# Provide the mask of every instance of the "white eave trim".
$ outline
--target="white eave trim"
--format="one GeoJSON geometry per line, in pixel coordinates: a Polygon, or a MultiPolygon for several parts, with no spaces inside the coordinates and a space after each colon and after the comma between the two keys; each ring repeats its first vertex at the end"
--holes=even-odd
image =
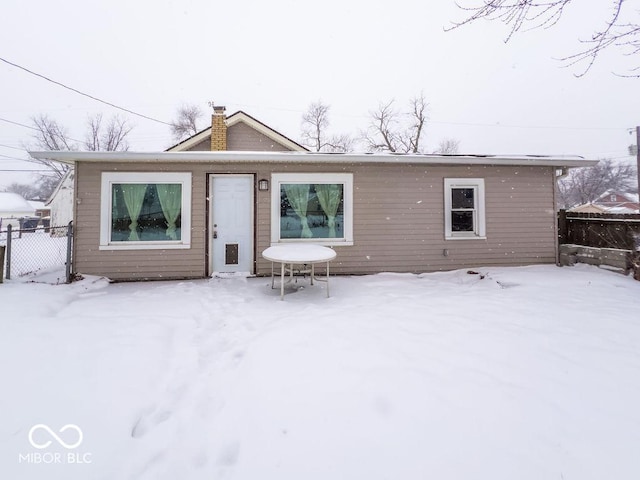
{"type": "Polygon", "coordinates": [[[29,151],[33,159],[46,159],[71,164],[78,162],[103,163],[131,162],[212,163],[313,163],[336,164],[374,164],[379,163],[404,165],[411,164],[456,165],[534,166],[573,167],[584,167],[596,165],[598,160],[588,160],[578,156],[514,156],[462,155],[412,154],[392,154],[386,153],[364,154],[349,153],[345,154],[306,152],[254,152],[228,151],[212,152],[208,151],[186,152],[89,152],[67,151],[29,151]]]}

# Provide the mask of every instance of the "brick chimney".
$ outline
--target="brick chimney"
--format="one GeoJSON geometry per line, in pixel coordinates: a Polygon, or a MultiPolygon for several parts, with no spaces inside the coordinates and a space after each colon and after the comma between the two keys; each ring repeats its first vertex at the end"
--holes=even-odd
{"type": "Polygon", "coordinates": [[[213,106],[214,112],[212,116],[211,143],[211,151],[225,151],[227,148],[227,134],[226,117],[225,113],[226,107],[222,106],[213,106]]]}

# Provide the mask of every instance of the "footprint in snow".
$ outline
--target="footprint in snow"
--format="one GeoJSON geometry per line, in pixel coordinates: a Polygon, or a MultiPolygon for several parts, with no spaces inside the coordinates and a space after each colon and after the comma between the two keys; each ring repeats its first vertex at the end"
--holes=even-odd
{"type": "Polygon", "coordinates": [[[131,436],[134,438],[141,438],[158,425],[168,420],[171,416],[171,412],[165,410],[160,411],[156,411],[151,414],[143,414],[138,420],[132,429],[131,436]]]}

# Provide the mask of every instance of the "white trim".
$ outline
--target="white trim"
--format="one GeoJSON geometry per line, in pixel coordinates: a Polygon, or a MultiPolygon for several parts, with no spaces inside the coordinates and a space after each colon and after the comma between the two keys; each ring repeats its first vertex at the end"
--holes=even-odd
{"type": "Polygon", "coordinates": [[[485,191],[483,178],[444,178],[444,226],[445,240],[458,240],[481,239],[486,239],[485,191]],[[453,188],[471,188],[475,190],[473,216],[474,232],[453,232],[451,223],[452,197],[451,193],[453,188]]]}
{"type": "Polygon", "coordinates": [[[271,242],[272,246],[284,243],[313,243],[325,246],[350,246],[354,244],[353,235],[353,173],[273,173],[271,177],[271,242]],[[337,239],[280,239],[280,186],[283,183],[343,184],[343,203],[344,237],[337,239]]]}
{"type": "Polygon", "coordinates": [[[598,160],[588,160],[575,156],[540,157],[536,156],[492,156],[419,154],[402,154],[380,153],[372,154],[304,152],[253,152],[231,151],[149,152],[83,152],[61,151],[30,151],[32,158],[56,160],[63,163],[86,162],[106,163],[117,162],[125,162],[156,163],[160,162],[183,163],[207,163],[216,164],[239,163],[290,163],[294,164],[303,163],[336,164],[374,164],[378,163],[404,165],[416,164],[427,165],[447,165],[466,166],[471,165],[514,166],[584,167],[596,165],[598,160]]]}
{"type": "Polygon", "coordinates": [[[215,194],[214,187],[214,178],[226,178],[230,177],[239,178],[249,178],[252,187],[250,193],[250,215],[251,219],[250,226],[251,230],[250,239],[250,245],[249,249],[251,253],[249,274],[252,275],[255,273],[255,174],[209,174],[209,192],[208,197],[209,209],[207,235],[209,239],[208,244],[208,253],[209,257],[208,266],[208,273],[210,277],[213,273],[223,271],[220,269],[215,269],[214,248],[212,236],[214,227],[214,212],[213,203],[215,194]]]}
{"type": "Polygon", "coordinates": [[[165,249],[190,249],[191,219],[191,196],[192,174],[188,172],[103,172],[101,180],[100,217],[100,239],[99,250],[142,250],[165,249]],[[169,183],[180,183],[182,187],[181,240],[175,241],[149,241],[127,242],[114,242],[110,241],[111,235],[112,183],[135,183],[146,184],[169,183]]]}

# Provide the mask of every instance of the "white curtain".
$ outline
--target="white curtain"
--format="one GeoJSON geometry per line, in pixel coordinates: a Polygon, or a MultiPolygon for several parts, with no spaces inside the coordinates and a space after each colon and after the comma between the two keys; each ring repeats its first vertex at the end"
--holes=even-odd
{"type": "Polygon", "coordinates": [[[173,240],[178,240],[176,230],[176,222],[181,210],[181,184],[157,184],[156,188],[163,213],[167,222],[168,226],[166,230],[166,235],[173,240]]]}
{"type": "Polygon", "coordinates": [[[284,187],[289,203],[295,212],[300,218],[302,227],[301,238],[310,238],[314,236],[309,227],[307,219],[307,209],[309,198],[310,184],[285,184],[284,187]]]}
{"type": "Polygon", "coordinates": [[[329,233],[329,237],[332,238],[336,237],[335,219],[342,197],[342,186],[337,184],[316,184],[315,189],[318,200],[322,208],[328,219],[329,233]]]}
{"type": "Polygon", "coordinates": [[[121,188],[124,200],[131,222],[129,226],[130,232],[128,240],[131,241],[140,241],[139,237],[137,233],[137,222],[141,211],[147,187],[147,184],[121,184],[121,188]]]}

